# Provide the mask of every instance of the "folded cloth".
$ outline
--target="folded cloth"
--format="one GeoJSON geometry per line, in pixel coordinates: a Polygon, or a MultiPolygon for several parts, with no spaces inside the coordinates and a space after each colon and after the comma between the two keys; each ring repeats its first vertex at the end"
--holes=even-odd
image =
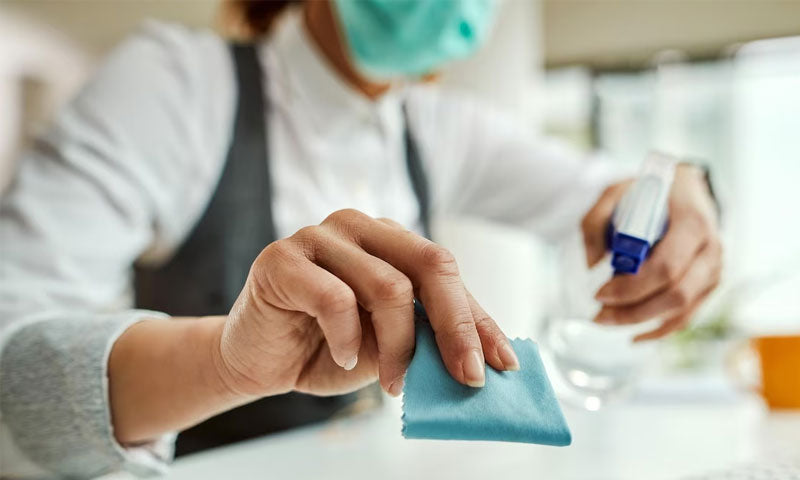
{"type": "Polygon", "coordinates": [[[452,378],[443,364],[430,324],[419,320],[416,325],[416,350],[405,377],[403,408],[403,435],[408,438],[451,440],[484,440],[532,443],[559,446],[571,444],[571,435],[541,361],[536,344],[530,340],[515,339],[511,342],[521,364],[521,370],[499,372],[487,365],[485,387],[475,388],[462,385],[452,378]]]}

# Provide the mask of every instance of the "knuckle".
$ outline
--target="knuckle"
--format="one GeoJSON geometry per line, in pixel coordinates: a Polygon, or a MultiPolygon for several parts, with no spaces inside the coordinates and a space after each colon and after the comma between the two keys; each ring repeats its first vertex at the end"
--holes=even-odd
{"type": "Polygon", "coordinates": [[[294,236],[302,238],[318,236],[319,232],[319,226],[305,226],[300,229],[296,232],[294,236]]]}
{"type": "Polygon", "coordinates": [[[271,243],[264,248],[253,263],[251,269],[254,274],[259,274],[264,272],[271,265],[273,265],[277,262],[283,262],[292,258],[295,253],[295,248],[289,240],[285,239],[281,239],[271,243]]]}
{"type": "Polygon", "coordinates": [[[330,228],[347,238],[354,239],[360,238],[365,229],[365,225],[367,224],[367,220],[371,220],[371,217],[357,210],[351,208],[336,211],[331,214],[322,222],[322,226],[330,228]]]}
{"type": "Polygon", "coordinates": [[[421,255],[421,260],[424,267],[431,270],[435,273],[445,276],[458,276],[458,269],[455,257],[449,250],[435,243],[429,242],[422,248],[421,255]]]}
{"type": "Polygon", "coordinates": [[[718,233],[715,219],[702,209],[694,207],[690,207],[683,209],[679,209],[681,221],[686,223],[693,233],[702,239],[714,239],[718,237],[718,233]]]}
{"type": "Polygon", "coordinates": [[[319,296],[319,312],[323,314],[339,314],[347,312],[354,307],[356,302],[354,293],[348,288],[341,286],[325,289],[319,296]]]}
{"type": "Polygon", "coordinates": [[[298,241],[303,244],[311,244],[315,242],[321,235],[321,231],[319,226],[306,226],[297,231],[292,237],[294,240],[298,241]]]}
{"type": "Polygon", "coordinates": [[[307,257],[311,258],[324,237],[324,233],[321,227],[317,226],[307,226],[302,228],[289,238],[287,244],[290,243],[304,253],[307,257]]]}
{"type": "Polygon", "coordinates": [[[438,332],[437,331],[437,336],[442,336],[446,342],[457,342],[461,344],[465,347],[470,343],[475,334],[475,325],[473,321],[469,320],[457,320],[448,322],[447,327],[438,332]]]}
{"type": "Polygon", "coordinates": [[[376,281],[375,292],[375,301],[383,303],[402,304],[411,303],[413,299],[413,287],[410,280],[406,277],[402,275],[388,275],[376,281]]]}
{"type": "Polygon", "coordinates": [[[488,314],[483,313],[475,318],[474,323],[477,328],[484,331],[492,336],[501,335],[499,328],[494,321],[488,314]]]}
{"type": "Polygon", "coordinates": [[[475,324],[478,330],[488,337],[492,341],[498,344],[507,342],[507,339],[494,320],[486,314],[482,314],[475,320],[475,324]]]}
{"type": "Polygon", "coordinates": [[[671,299],[671,303],[678,308],[685,308],[690,304],[691,300],[691,295],[686,288],[676,288],[670,293],[671,299]]]}
{"type": "Polygon", "coordinates": [[[675,283],[679,279],[680,275],[680,270],[676,264],[668,261],[662,261],[655,266],[657,271],[659,275],[662,280],[669,284],[675,283]]]}
{"type": "Polygon", "coordinates": [[[349,208],[335,211],[323,220],[322,224],[346,225],[352,223],[366,215],[355,209],[349,208]]]}
{"type": "Polygon", "coordinates": [[[251,286],[255,288],[259,291],[267,291],[271,290],[275,291],[275,285],[271,279],[279,272],[289,268],[293,268],[300,263],[296,248],[288,239],[282,239],[273,242],[266,246],[259,254],[255,260],[251,265],[248,274],[248,282],[252,282],[251,286]]]}
{"type": "Polygon", "coordinates": [[[692,216],[693,219],[692,224],[693,229],[700,238],[707,239],[716,238],[716,230],[709,219],[704,216],[698,212],[694,212],[692,216]]]}
{"type": "Polygon", "coordinates": [[[704,237],[709,238],[715,238],[717,235],[716,227],[713,221],[709,217],[698,212],[696,215],[698,217],[696,221],[698,225],[698,230],[704,237]]]}

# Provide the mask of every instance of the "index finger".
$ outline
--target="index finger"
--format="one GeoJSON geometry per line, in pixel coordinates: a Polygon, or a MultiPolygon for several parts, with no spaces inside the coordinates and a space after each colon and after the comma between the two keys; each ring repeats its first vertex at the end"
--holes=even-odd
{"type": "Polygon", "coordinates": [[[347,225],[339,225],[342,229],[348,232],[352,239],[370,254],[382,259],[408,276],[424,305],[434,331],[443,362],[451,376],[461,383],[475,387],[483,386],[485,379],[485,362],[482,347],[466,292],[453,255],[442,247],[410,231],[397,228],[358,212],[352,211],[346,221],[347,225]]]}
{"type": "Polygon", "coordinates": [[[635,275],[616,275],[599,289],[595,297],[599,301],[605,305],[620,306],[637,303],[666,288],[671,284],[681,279],[704,244],[706,238],[690,225],[691,222],[677,222],[670,226],[665,236],[654,248],[651,257],[644,262],[639,273],[635,275]]]}
{"type": "Polygon", "coordinates": [[[587,265],[591,268],[604,258],[607,250],[606,239],[606,231],[614,210],[620,199],[632,182],[630,179],[610,186],[604,190],[592,208],[586,213],[581,222],[587,265]]]}

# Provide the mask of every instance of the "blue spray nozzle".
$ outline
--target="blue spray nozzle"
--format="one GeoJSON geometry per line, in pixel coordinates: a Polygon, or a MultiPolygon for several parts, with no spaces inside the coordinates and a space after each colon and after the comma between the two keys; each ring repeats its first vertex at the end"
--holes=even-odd
{"type": "Polygon", "coordinates": [[[647,256],[650,250],[650,246],[646,241],[633,237],[622,234],[619,234],[614,237],[611,247],[612,253],[612,266],[616,273],[636,274],[640,266],[647,256]]]}
{"type": "Polygon", "coordinates": [[[613,215],[608,231],[608,246],[612,253],[611,262],[616,274],[636,274],[655,244],[665,234],[667,227],[667,206],[669,194],[673,179],[676,162],[672,157],[658,153],[650,153],[643,164],[639,176],[621,199],[613,215]]]}

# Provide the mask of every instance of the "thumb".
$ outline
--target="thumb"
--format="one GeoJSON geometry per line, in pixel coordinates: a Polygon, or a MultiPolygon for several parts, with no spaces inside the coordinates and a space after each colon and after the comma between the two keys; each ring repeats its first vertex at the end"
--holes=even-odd
{"type": "Polygon", "coordinates": [[[592,267],[604,258],[607,247],[606,242],[606,231],[614,210],[622,196],[633,181],[627,180],[612,185],[605,189],[595,204],[582,219],[581,226],[586,254],[587,266],[592,267]]]}

